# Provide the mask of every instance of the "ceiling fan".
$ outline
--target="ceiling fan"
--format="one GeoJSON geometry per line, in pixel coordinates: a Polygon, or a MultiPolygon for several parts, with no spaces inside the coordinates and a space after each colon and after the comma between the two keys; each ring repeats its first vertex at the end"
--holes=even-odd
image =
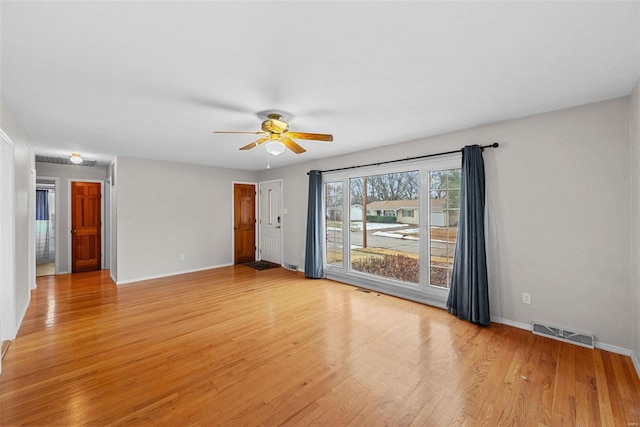
{"type": "Polygon", "coordinates": [[[289,124],[283,120],[281,114],[275,113],[269,113],[266,120],[262,121],[262,131],[251,132],[237,131],[214,131],[214,133],[241,134],[246,134],[265,135],[255,141],[240,148],[240,150],[248,150],[266,142],[266,149],[269,154],[276,155],[282,154],[287,148],[298,155],[307,151],[292,139],[312,140],[316,141],[329,142],[333,142],[333,136],[329,134],[324,134],[300,132],[293,132],[289,131],[289,124]]]}

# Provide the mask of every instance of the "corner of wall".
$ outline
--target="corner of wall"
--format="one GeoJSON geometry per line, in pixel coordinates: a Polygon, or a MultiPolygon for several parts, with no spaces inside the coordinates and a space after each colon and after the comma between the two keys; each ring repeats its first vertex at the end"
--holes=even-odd
{"type": "MultiPolygon", "coordinates": [[[[629,134],[631,173],[631,249],[632,259],[638,259],[640,256],[640,79],[635,84],[630,96],[629,109],[629,134]]],[[[634,263],[631,278],[634,304],[633,305],[632,341],[634,354],[633,358],[636,369],[640,377],[640,364],[636,355],[640,354],[640,264],[634,263]]]]}

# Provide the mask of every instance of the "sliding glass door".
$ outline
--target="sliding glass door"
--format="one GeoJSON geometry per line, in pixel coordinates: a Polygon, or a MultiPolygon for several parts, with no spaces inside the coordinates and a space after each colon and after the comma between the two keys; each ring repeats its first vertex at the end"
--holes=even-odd
{"type": "Polygon", "coordinates": [[[324,182],[325,193],[324,197],[325,223],[325,234],[326,238],[325,247],[325,259],[327,264],[338,267],[343,267],[343,240],[342,236],[343,210],[343,184],[340,180],[335,182],[324,182]]]}
{"type": "Polygon", "coordinates": [[[425,161],[409,165],[370,169],[355,169],[345,172],[323,175],[326,236],[325,255],[328,276],[337,275],[338,279],[353,278],[358,285],[370,283],[409,289],[431,291],[445,297],[449,287],[458,224],[460,197],[460,155],[434,161],[425,161]]]}
{"type": "Polygon", "coordinates": [[[420,217],[413,214],[418,211],[419,193],[419,171],[413,171],[363,176],[350,178],[350,213],[355,214],[350,217],[350,265],[352,270],[410,283],[419,283],[419,253],[420,217]]]}
{"type": "Polygon", "coordinates": [[[461,172],[458,168],[429,172],[429,250],[430,256],[429,261],[430,285],[445,288],[449,288],[455,250],[460,209],[460,184],[461,172]]]}

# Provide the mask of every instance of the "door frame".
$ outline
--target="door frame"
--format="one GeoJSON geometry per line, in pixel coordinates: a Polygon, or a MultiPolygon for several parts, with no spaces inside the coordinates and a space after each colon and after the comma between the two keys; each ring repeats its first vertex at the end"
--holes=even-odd
{"type": "MultiPolygon", "coordinates": [[[[0,340],[13,340],[17,332],[15,316],[16,311],[15,292],[15,250],[14,246],[15,236],[15,145],[6,133],[0,128],[0,191],[4,196],[0,208],[0,340]]],[[[0,361],[0,373],[1,371],[1,359],[0,361]]]]}
{"type": "Polygon", "coordinates": [[[105,204],[106,200],[104,188],[105,188],[105,181],[103,180],[72,178],[68,178],[67,187],[68,201],[67,230],[68,254],[68,260],[67,271],[72,272],[72,235],[70,231],[71,229],[72,215],[72,195],[71,182],[81,182],[100,183],[101,204],[100,202],[101,220],[100,232],[101,234],[101,269],[107,268],[106,264],[105,243],[105,224],[108,218],[105,214],[105,204]]]}
{"type": "MultiPolygon", "coordinates": [[[[260,208],[262,204],[261,196],[262,185],[270,183],[279,182],[280,186],[280,206],[281,218],[280,239],[279,246],[280,250],[279,257],[279,264],[283,266],[283,255],[284,251],[283,244],[283,239],[285,228],[284,212],[283,187],[283,179],[272,179],[274,180],[261,181],[258,185],[258,217],[257,215],[258,221],[258,243],[257,241],[258,255],[262,254],[261,253],[261,248],[262,240],[260,222],[262,218],[260,208]]],[[[255,259],[262,260],[261,256],[255,259]]]]}
{"type": "MultiPolygon", "coordinates": [[[[60,193],[59,195],[60,181],[60,177],[40,176],[36,175],[36,188],[38,183],[38,180],[53,181],[54,183],[55,198],[54,207],[56,213],[54,222],[55,232],[54,236],[55,242],[55,257],[54,261],[55,265],[55,275],[58,275],[60,270],[59,262],[60,238],[59,231],[60,193]]],[[[33,217],[34,224],[35,222],[35,214],[33,217]]]]}
{"type": "MultiPolygon", "coordinates": [[[[244,181],[231,181],[231,219],[230,217],[231,224],[230,230],[231,236],[231,246],[230,244],[231,252],[231,260],[230,265],[235,265],[235,235],[234,230],[235,222],[234,224],[235,212],[235,193],[234,186],[235,184],[252,185],[257,195],[258,183],[254,182],[244,181]]],[[[258,261],[259,247],[259,242],[256,241],[255,249],[254,254],[254,259],[258,261]]],[[[258,203],[254,203],[254,214],[257,219],[258,217],[259,210],[258,203]]],[[[254,233],[256,240],[259,238],[257,224],[257,220],[255,225],[254,223],[254,233]]],[[[254,196],[256,200],[258,198],[254,196]]]]}
{"type": "Polygon", "coordinates": [[[36,247],[35,243],[36,235],[35,231],[36,229],[36,184],[37,178],[36,173],[36,169],[32,167],[30,170],[30,188],[32,201],[28,207],[28,216],[30,219],[28,223],[28,232],[29,240],[28,247],[29,253],[28,257],[29,267],[28,271],[29,289],[33,290],[37,288],[36,279],[36,247]]]}

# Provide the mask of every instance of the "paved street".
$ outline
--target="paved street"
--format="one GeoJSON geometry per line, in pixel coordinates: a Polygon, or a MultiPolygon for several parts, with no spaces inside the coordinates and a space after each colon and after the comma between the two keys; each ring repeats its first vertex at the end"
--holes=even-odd
{"type": "MultiPolygon", "coordinates": [[[[367,230],[367,246],[371,248],[379,248],[386,249],[408,253],[419,253],[419,240],[413,240],[381,236],[375,236],[374,233],[382,230],[373,228],[373,230],[367,230]]],[[[341,229],[328,229],[327,243],[330,246],[335,243],[340,249],[342,246],[342,233],[341,229]]],[[[446,242],[434,240],[432,242],[432,256],[446,256],[447,250],[447,246],[446,242]]],[[[351,246],[363,247],[363,231],[352,231],[350,235],[351,246]]],[[[401,232],[407,229],[406,225],[405,227],[392,227],[384,228],[384,233],[392,233],[395,231],[401,232]]],[[[416,228],[412,225],[411,228],[416,228]]]]}
{"type": "MultiPolygon", "coordinates": [[[[374,233],[380,230],[367,230],[367,247],[373,247],[394,250],[409,253],[419,253],[419,240],[408,240],[397,238],[379,236],[375,236],[374,233]]],[[[363,243],[363,231],[350,232],[351,245],[362,247],[363,243]]],[[[384,232],[389,233],[406,229],[406,227],[396,227],[392,228],[385,228],[384,232]]]]}

